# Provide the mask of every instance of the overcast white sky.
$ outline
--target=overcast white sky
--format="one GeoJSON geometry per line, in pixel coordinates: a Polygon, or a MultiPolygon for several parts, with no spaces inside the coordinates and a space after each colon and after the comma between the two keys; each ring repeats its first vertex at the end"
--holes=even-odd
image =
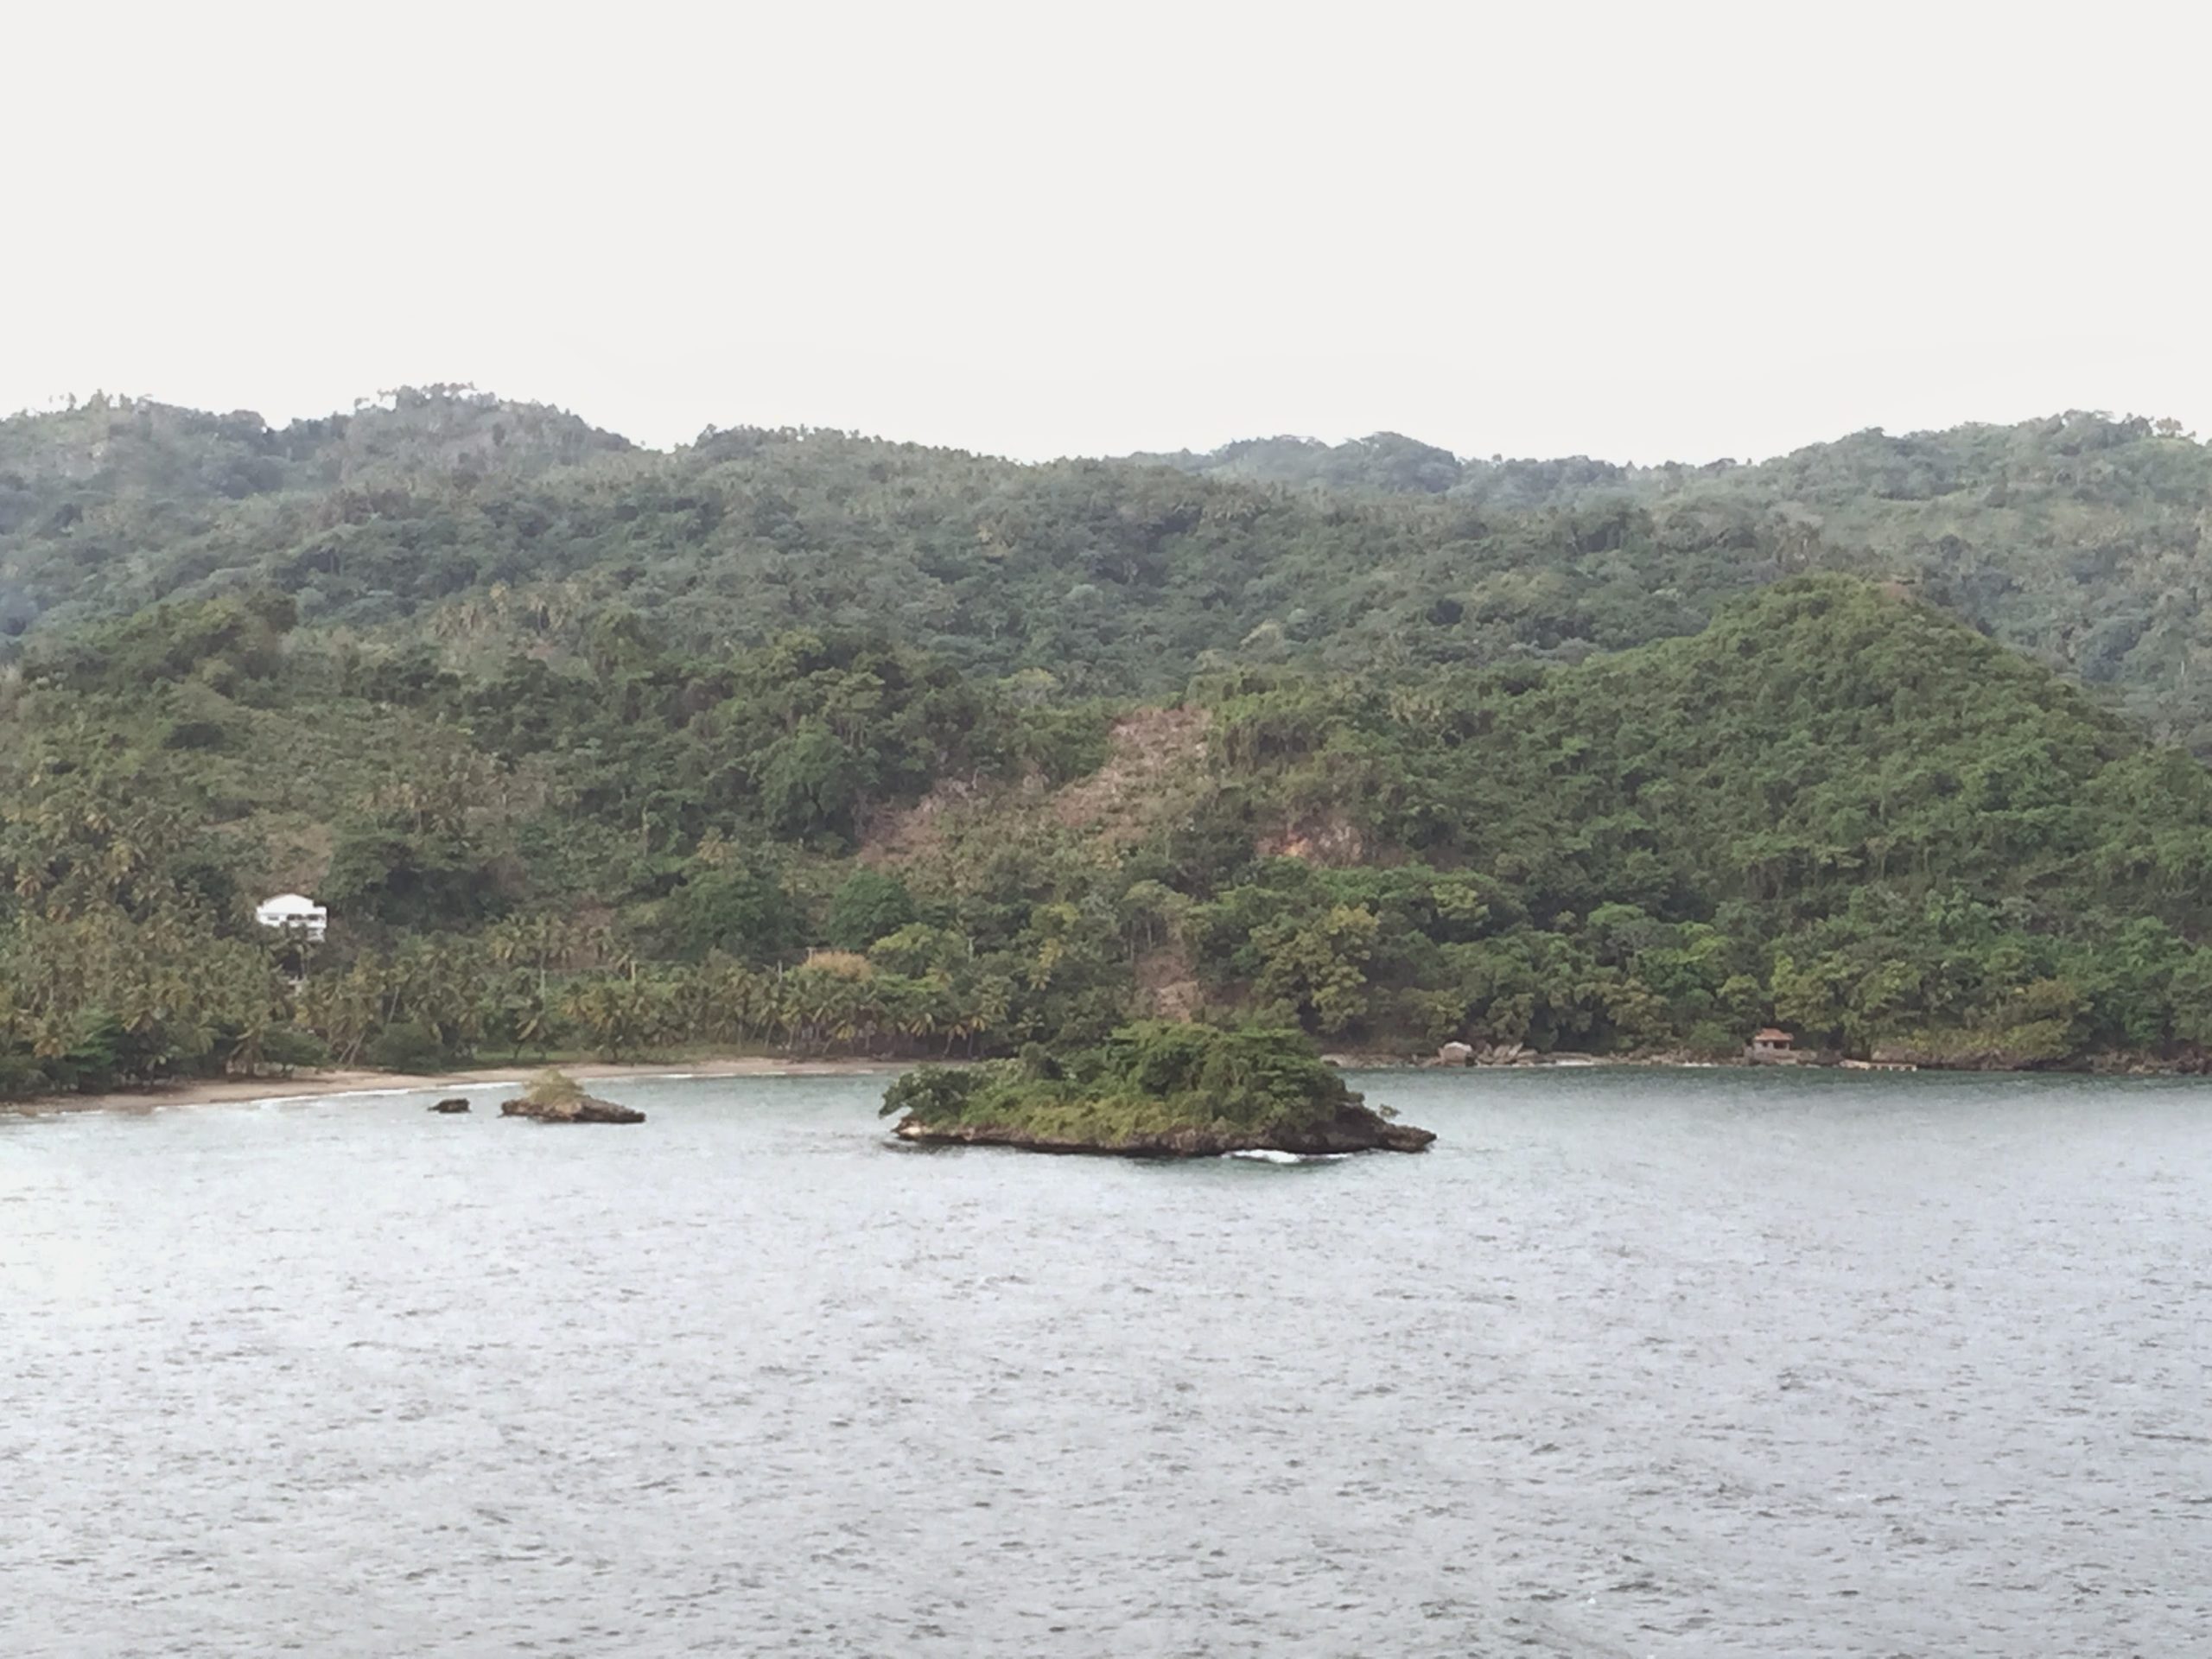
{"type": "Polygon", "coordinates": [[[287,419],[399,384],[451,379],[561,404],[647,443],[684,442],[708,423],[824,424],[1031,457],[1179,447],[1286,430],[1333,439],[1395,428],[1471,454],[1590,453],[1641,461],[1764,455],[1872,424],[1897,430],[2084,407],[2176,416],[2212,431],[2212,301],[2206,289],[2208,8],[1772,0],[1759,6],[1141,3],[657,5],[128,4],[2,0],[10,162],[0,262],[0,410],[102,388],[287,419]]]}

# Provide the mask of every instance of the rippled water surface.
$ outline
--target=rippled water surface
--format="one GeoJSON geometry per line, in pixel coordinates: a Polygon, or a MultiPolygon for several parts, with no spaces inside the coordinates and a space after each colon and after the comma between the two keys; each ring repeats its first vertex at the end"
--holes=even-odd
{"type": "Polygon", "coordinates": [[[2212,1089],[2175,1084],[1560,1071],[1365,1080],[1443,1138],[1433,1153],[1287,1167],[1238,1160],[1178,1166],[887,1147],[870,1080],[660,1082],[607,1089],[650,1112],[641,1128],[550,1128],[486,1117],[434,1118],[420,1096],[0,1120],[0,1652],[9,1656],[307,1655],[2183,1655],[2212,1646],[2212,1089]]]}

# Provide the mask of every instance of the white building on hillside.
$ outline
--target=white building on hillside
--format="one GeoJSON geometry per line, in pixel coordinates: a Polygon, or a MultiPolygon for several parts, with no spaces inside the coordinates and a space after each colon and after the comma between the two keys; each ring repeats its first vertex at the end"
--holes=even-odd
{"type": "Polygon", "coordinates": [[[263,926],[300,937],[311,943],[321,943],[326,937],[328,916],[327,909],[297,893],[285,893],[270,899],[256,907],[256,920],[263,926]]]}

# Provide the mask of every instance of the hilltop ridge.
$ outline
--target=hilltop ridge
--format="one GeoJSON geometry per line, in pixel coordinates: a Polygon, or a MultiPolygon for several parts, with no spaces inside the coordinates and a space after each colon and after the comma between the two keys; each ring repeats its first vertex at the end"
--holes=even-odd
{"type": "Polygon", "coordinates": [[[1193,455],[1027,464],[834,432],[714,429],[675,452],[642,450],[560,411],[438,387],[289,428],[114,399],[0,423],[0,647],[153,603],[271,588],[293,598],[302,625],[387,645],[428,643],[450,663],[484,663],[514,649],[577,652],[599,617],[619,607],[695,649],[761,643],[789,626],[883,630],[983,677],[1033,674],[1059,696],[1172,694],[1194,671],[1300,662],[1347,672],[1566,661],[1695,631],[1727,600],[1802,571],[1830,569],[1902,582],[1973,626],[2082,680],[2160,735],[2212,747],[2211,623],[2197,570],[2212,511],[2212,459],[2171,423],[2083,415],[1896,437],[1866,432],[1756,465],[1628,467],[1596,461],[1469,461],[1389,433],[1345,446],[1263,439],[1193,455]]]}

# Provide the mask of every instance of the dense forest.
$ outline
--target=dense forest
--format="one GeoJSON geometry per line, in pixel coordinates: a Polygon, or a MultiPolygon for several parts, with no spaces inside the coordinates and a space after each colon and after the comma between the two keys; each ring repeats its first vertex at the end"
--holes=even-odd
{"type": "Polygon", "coordinates": [[[645,453],[559,412],[435,388],[289,428],[109,399],[0,425],[0,1091],[27,1093],[230,1068],[353,1062],[408,1069],[550,1052],[627,1057],[715,1047],[932,1056],[1096,1045],[1135,1016],[1256,1020],[1353,1051],[1412,1054],[1448,1039],[1612,1052],[1731,1053],[1769,1020],[1823,1048],[1958,1063],[2057,1064],[2102,1054],[2188,1059],[2212,1044],[2212,780],[2181,742],[2196,736],[2194,550],[2212,486],[2200,446],[2143,423],[2082,417],[1894,441],[1871,435],[1758,467],[1686,469],[1459,461],[1403,440],[1234,446],[1212,456],[1023,466],[823,433],[711,433],[675,455],[645,453]],[[332,906],[326,944],[276,938],[251,921],[254,900],[288,888],[332,906]],[[2091,632],[2147,604],[2128,649],[2084,656],[2091,632]]]}
{"type": "Polygon", "coordinates": [[[1870,431],[1758,465],[1630,467],[1590,461],[1467,460],[1392,434],[1336,447],[1277,438],[1211,454],[1025,465],[825,431],[711,430],[673,454],[642,450],[563,413],[448,387],[397,392],[350,413],[272,429],[253,414],[212,415],[117,398],[0,422],[0,651],[156,602],[270,591],[291,598],[302,627],[382,645],[430,648],[445,665],[486,671],[517,648],[578,652],[613,609],[633,610],[676,650],[761,645],[790,628],[875,631],[981,678],[1030,677],[1040,696],[1174,697],[1193,673],[1252,664],[1417,674],[1438,668],[1567,661],[1695,632],[1727,601],[1790,575],[1825,569],[1905,583],[1927,601],[2094,688],[2160,738],[2212,750],[2212,628],[2200,563],[2212,511],[2212,452],[2169,423],[2084,415],[1897,437],[1870,431]]]}

